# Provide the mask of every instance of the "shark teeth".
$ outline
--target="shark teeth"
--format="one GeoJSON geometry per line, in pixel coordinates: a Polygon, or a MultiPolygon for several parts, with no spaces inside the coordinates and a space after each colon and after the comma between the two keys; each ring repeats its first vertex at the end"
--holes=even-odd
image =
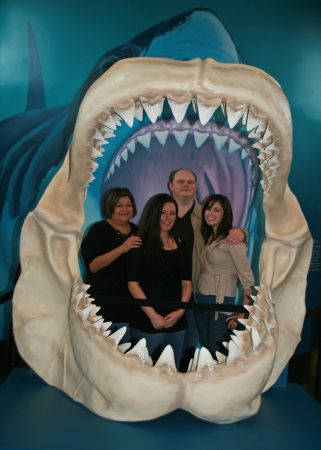
{"type": "Polygon", "coordinates": [[[175,363],[174,357],[174,353],[172,347],[168,344],[164,349],[155,365],[155,367],[166,366],[172,370],[176,372],[177,372],[177,369],[175,363]]]}
{"type": "MultiPolygon", "coordinates": [[[[270,198],[274,180],[279,173],[280,160],[276,134],[272,132],[271,125],[267,120],[257,116],[256,111],[249,107],[235,107],[218,99],[206,100],[202,97],[177,99],[170,95],[167,100],[175,120],[178,124],[182,123],[191,102],[194,110],[199,116],[200,123],[205,127],[215,112],[220,106],[226,118],[230,128],[234,128],[239,122],[245,126],[248,133],[248,138],[257,139],[251,146],[258,152],[257,156],[261,163],[259,167],[262,172],[261,186],[265,197],[270,198]]],[[[90,159],[87,167],[88,171],[85,177],[82,177],[82,186],[86,189],[95,178],[92,174],[98,167],[96,160],[105,151],[104,146],[108,144],[108,140],[115,137],[114,131],[121,126],[123,120],[129,127],[133,127],[135,118],[141,122],[144,118],[144,110],[153,125],[162,114],[165,98],[160,96],[152,99],[143,97],[138,101],[130,100],[125,106],[114,107],[114,113],[107,112],[104,120],[98,122],[92,136],[93,144],[90,150],[90,159]]],[[[170,133],[174,136],[179,146],[183,147],[189,134],[193,135],[195,144],[198,149],[210,138],[214,140],[215,147],[220,152],[227,142],[229,153],[240,152],[241,161],[249,157],[248,170],[252,170],[252,184],[256,186],[258,175],[254,166],[250,150],[243,147],[232,138],[219,134],[187,129],[179,129],[163,130],[155,129],[153,133],[149,132],[139,134],[121,149],[110,164],[107,179],[111,177],[123,161],[128,162],[129,153],[134,154],[136,142],[149,149],[154,136],[163,147],[166,143],[170,133]]]]}

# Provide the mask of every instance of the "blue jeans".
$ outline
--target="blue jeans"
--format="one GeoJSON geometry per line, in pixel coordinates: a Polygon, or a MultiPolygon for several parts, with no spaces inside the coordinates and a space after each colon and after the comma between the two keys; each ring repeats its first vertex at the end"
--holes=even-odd
{"type": "Polygon", "coordinates": [[[183,345],[184,344],[185,330],[169,333],[164,333],[160,332],[155,334],[142,332],[136,329],[132,329],[133,340],[137,342],[143,338],[145,338],[147,344],[148,352],[152,359],[154,364],[156,363],[162,352],[167,345],[171,345],[173,349],[176,367],[178,368],[181,360],[183,345]]]}
{"type": "MultiPolygon", "coordinates": [[[[228,322],[225,322],[229,315],[218,313],[218,319],[215,321],[215,311],[195,311],[195,318],[200,340],[200,344],[208,349],[214,358],[215,356],[215,352],[218,351],[226,355],[227,351],[221,342],[226,342],[230,340],[230,332],[228,329],[228,322]]],[[[197,303],[207,303],[211,304],[216,303],[216,296],[206,296],[197,294],[197,303]]],[[[224,297],[224,304],[230,305],[235,303],[235,298],[231,297],[224,297]]]]}

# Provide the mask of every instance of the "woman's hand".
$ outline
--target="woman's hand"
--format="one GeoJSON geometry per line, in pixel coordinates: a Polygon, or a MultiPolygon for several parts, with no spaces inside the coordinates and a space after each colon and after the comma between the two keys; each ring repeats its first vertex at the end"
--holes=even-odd
{"type": "Polygon", "coordinates": [[[185,311],[183,310],[178,310],[170,313],[165,317],[165,328],[169,328],[176,324],[179,319],[181,318],[185,311]]]}
{"type": "Polygon", "coordinates": [[[128,252],[130,249],[135,248],[139,248],[142,242],[142,240],[140,236],[132,235],[121,245],[121,247],[124,253],[128,252]]]}
{"type": "Polygon", "coordinates": [[[245,318],[245,314],[237,314],[239,315],[235,315],[229,316],[226,320],[227,323],[228,321],[228,329],[233,330],[235,330],[237,326],[239,323],[238,319],[243,319],[245,318]]]}
{"type": "Polygon", "coordinates": [[[164,317],[155,312],[150,318],[152,324],[155,329],[158,330],[162,329],[166,327],[165,322],[165,321],[164,317]]]}

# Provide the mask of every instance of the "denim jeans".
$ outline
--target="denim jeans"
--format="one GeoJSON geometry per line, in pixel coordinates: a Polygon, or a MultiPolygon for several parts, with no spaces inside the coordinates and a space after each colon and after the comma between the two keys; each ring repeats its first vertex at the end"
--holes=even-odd
{"type": "MultiPolygon", "coordinates": [[[[226,355],[227,351],[221,342],[229,342],[231,333],[228,329],[228,322],[226,322],[228,315],[222,313],[218,313],[218,319],[215,320],[215,311],[195,311],[195,318],[200,340],[200,344],[208,349],[214,358],[215,356],[215,352],[218,351],[226,355]]],[[[211,304],[216,303],[216,296],[202,296],[197,295],[197,301],[200,303],[209,303],[211,304]],[[208,297],[208,299],[204,298],[208,297]]],[[[224,297],[224,304],[234,304],[235,300],[233,297],[224,297]]]]}
{"type": "Polygon", "coordinates": [[[162,352],[167,345],[171,345],[173,349],[176,367],[179,368],[180,363],[181,359],[184,340],[186,330],[179,331],[171,333],[162,333],[160,332],[155,334],[142,332],[136,329],[132,329],[132,333],[134,341],[137,342],[143,338],[147,339],[146,340],[148,351],[155,365],[162,352]]]}

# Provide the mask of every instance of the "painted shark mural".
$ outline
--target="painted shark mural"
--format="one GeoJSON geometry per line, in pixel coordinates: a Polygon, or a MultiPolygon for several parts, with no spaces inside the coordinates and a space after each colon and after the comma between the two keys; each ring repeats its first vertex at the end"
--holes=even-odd
{"type": "Polygon", "coordinates": [[[292,155],[292,125],[288,103],[278,83],[263,71],[246,65],[225,29],[211,11],[195,11],[168,21],[161,32],[160,26],[148,31],[149,46],[142,55],[125,55],[128,59],[115,60],[97,76],[89,76],[91,86],[82,100],[70,148],[62,166],[49,185],[34,211],[29,214],[22,229],[21,256],[22,274],[14,294],[14,328],[17,344],[23,357],[41,377],[96,413],[107,418],[132,421],[152,419],[181,407],[206,420],[219,423],[229,423],[249,417],[258,411],[261,393],[276,381],[299,341],[305,311],[304,297],[312,244],[310,233],[297,201],[287,185],[292,155]],[[228,345],[229,355],[214,361],[206,349],[197,350],[188,373],[178,373],[171,348],[167,347],[156,364],[152,367],[144,339],[132,348],[131,343],[119,345],[124,329],[110,335],[108,318],[97,316],[98,310],[87,293],[88,286],[83,283],[78,257],[87,212],[92,211],[91,218],[99,215],[100,194],[108,187],[125,184],[132,189],[138,201],[153,194],[150,184],[158,193],[171,169],[181,165],[192,167],[198,176],[198,199],[202,198],[210,191],[222,192],[230,197],[238,224],[249,227],[253,255],[260,252],[254,244],[265,215],[265,237],[259,257],[259,281],[253,305],[248,307],[250,318],[242,321],[247,330],[235,334],[228,345]],[[207,25],[204,40],[196,33],[195,44],[172,46],[178,31],[195,29],[195,21],[207,25]],[[214,23],[216,42],[228,44],[205,50],[200,43],[206,42],[214,23]]]}

